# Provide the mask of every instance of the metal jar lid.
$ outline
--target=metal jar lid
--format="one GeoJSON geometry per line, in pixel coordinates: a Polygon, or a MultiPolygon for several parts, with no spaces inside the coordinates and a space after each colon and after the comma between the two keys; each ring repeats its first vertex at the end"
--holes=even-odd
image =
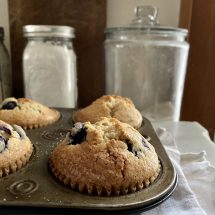
{"type": "Polygon", "coordinates": [[[68,26],[50,25],[25,25],[27,26],[23,26],[23,31],[24,37],[54,37],[69,38],[73,38],[75,37],[74,32],[74,28],[68,26]]]}
{"type": "Polygon", "coordinates": [[[123,27],[117,27],[107,28],[105,31],[106,35],[118,33],[123,34],[131,33],[146,34],[156,34],[163,35],[161,34],[170,35],[178,35],[186,37],[188,33],[187,29],[177,28],[166,26],[160,25],[157,20],[158,10],[156,7],[150,6],[138,6],[135,8],[135,12],[136,16],[132,21],[130,25],[123,27]]]}
{"type": "Polygon", "coordinates": [[[0,39],[2,39],[3,41],[4,37],[4,28],[0,26],[0,39]]]}

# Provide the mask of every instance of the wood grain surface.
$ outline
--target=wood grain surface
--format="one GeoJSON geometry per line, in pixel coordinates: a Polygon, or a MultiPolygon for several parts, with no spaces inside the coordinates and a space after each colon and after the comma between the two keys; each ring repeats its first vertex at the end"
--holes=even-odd
{"type": "Polygon", "coordinates": [[[215,0],[210,0],[206,1],[198,0],[192,1],[182,0],[181,15],[181,24],[186,25],[185,20],[183,16],[184,12],[186,17],[190,17],[191,20],[187,19],[187,26],[189,26],[189,37],[190,49],[187,72],[182,109],[181,120],[196,121],[200,123],[209,130],[210,135],[213,139],[215,130],[215,70],[214,72],[215,64],[215,4],[215,0]],[[189,9],[191,4],[192,4],[191,10],[189,9]],[[189,13],[187,16],[187,11],[191,11],[189,13]]]}
{"type": "Polygon", "coordinates": [[[91,1],[83,0],[53,0],[49,1],[45,0],[8,0],[9,4],[9,13],[11,40],[11,51],[13,74],[14,96],[19,97],[23,96],[23,86],[22,63],[22,55],[25,44],[25,39],[23,38],[22,27],[27,24],[60,25],[66,25],[74,27],[76,31],[75,33],[76,37],[73,41],[77,58],[78,82],[78,98],[79,106],[84,106],[88,104],[98,97],[104,94],[104,74],[103,51],[104,31],[106,23],[106,0],[89,0],[91,1]]]}

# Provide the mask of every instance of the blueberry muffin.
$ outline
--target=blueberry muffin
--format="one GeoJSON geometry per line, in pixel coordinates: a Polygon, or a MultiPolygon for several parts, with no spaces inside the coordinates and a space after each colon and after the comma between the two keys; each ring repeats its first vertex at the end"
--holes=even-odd
{"type": "Polygon", "coordinates": [[[37,102],[30,100],[32,99],[22,98],[16,99],[12,97],[6,99],[1,103],[0,108],[0,120],[2,120],[10,124],[16,124],[21,126],[26,129],[31,129],[45,126],[53,123],[59,119],[60,117],[60,113],[56,110],[49,108],[48,107],[37,102]]]}
{"type": "Polygon", "coordinates": [[[18,170],[19,169],[27,163],[32,153],[33,149],[32,145],[29,139],[26,135],[24,130],[19,126],[15,125],[12,126],[0,120],[0,178],[18,170]]]}
{"type": "Polygon", "coordinates": [[[52,171],[56,177],[66,185],[68,185],[72,188],[89,194],[104,195],[108,196],[126,194],[140,190],[148,186],[156,179],[159,174],[160,168],[158,157],[153,146],[135,129],[127,123],[123,123],[114,118],[104,118],[92,125],[90,122],[80,123],[76,123],[67,135],[65,139],[54,149],[50,157],[49,162],[52,171]]]}
{"type": "Polygon", "coordinates": [[[130,99],[124,97],[113,95],[105,95],[96,100],[90,105],[80,110],[75,113],[73,118],[75,122],[84,122],[89,121],[92,123],[99,121],[101,117],[108,117],[117,118],[119,121],[124,122],[129,124],[133,127],[137,129],[141,126],[142,121],[142,117],[140,113],[135,107],[133,103],[130,99]]]}

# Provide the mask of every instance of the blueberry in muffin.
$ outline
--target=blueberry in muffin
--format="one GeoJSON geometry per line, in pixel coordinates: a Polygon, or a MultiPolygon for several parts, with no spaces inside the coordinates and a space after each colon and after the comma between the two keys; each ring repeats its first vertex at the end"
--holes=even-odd
{"type": "Polygon", "coordinates": [[[135,129],[133,127],[114,118],[102,118],[101,120],[93,124],[89,122],[81,123],[76,123],[67,135],[65,139],[54,149],[50,157],[49,162],[51,169],[55,176],[66,185],[81,192],[87,192],[88,194],[105,195],[119,195],[134,192],[150,185],[157,177],[160,171],[160,165],[158,157],[153,146],[135,129]]]}
{"type": "Polygon", "coordinates": [[[12,97],[6,99],[1,103],[0,108],[0,120],[2,120],[10,124],[16,124],[21,126],[26,129],[31,129],[45,126],[53,123],[59,119],[60,117],[60,113],[56,110],[49,108],[46,106],[32,100],[24,98],[22,98],[16,99],[12,97]]]}
{"type": "Polygon", "coordinates": [[[19,126],[15,125],[12,126],[0,120],[0,178],[18,170],[19,169],[27,163],[32,153],[33,149],[32,145],[29,139],[26,135],[24,130],[19,126]]]}

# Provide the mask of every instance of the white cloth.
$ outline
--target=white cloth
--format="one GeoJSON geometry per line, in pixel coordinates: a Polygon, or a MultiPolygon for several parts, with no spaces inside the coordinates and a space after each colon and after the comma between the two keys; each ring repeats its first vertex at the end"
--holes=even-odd
{"type": "Polygon", "coordinates": [[[189,179],[188,184],[195,194],[199,203],[204,210],[209,215],[215,214],[215,168],[207,161],[205,157],[206,153],[204,152],[200,152],[202,153],[188,154],[182,154],[181,157],[181,164],[185,177],[189,179]]]}
{"type": "Polygon", "coordinates": [[[157,133],[171,160],[177,172],[178,176],[178,184],[175,190],[169,199],[168,199],[160,205],[153,209],[141,214],[158,215],[202,215],[206,214],[210,215],[215,214],[215,168],[211,166],[209,162],[205,158],[205,152],[201,152],[197,154],[190,153],[188,154],[180,154],[174,139],[164,128],[157,129],[157,133]]]}

